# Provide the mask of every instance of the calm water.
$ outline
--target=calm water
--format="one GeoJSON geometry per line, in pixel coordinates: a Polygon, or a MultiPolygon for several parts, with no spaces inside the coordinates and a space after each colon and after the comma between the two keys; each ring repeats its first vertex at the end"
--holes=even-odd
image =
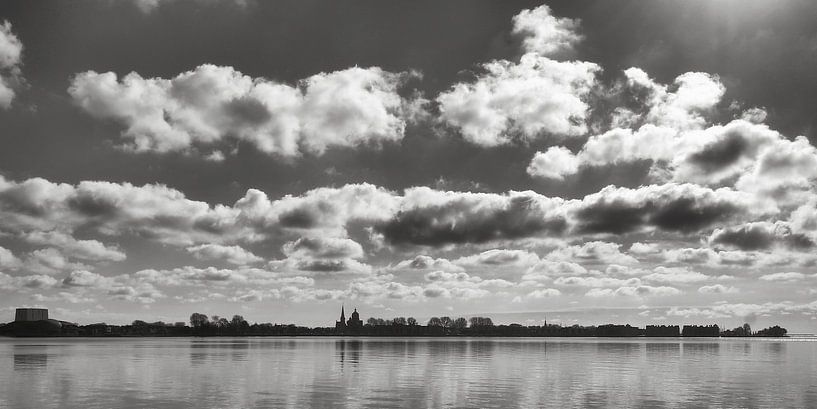
{"type": "Polygon", "coordinates": [[[817,342],[789,340],[628,339],[484,339],[381,339],[302,338],[170,339],[0,339],[0,408],[46,408],[55,407],[100,408],[347,407],[351,408],[428,407],[554,407],[700,407],[817,408],[817,342]]]}

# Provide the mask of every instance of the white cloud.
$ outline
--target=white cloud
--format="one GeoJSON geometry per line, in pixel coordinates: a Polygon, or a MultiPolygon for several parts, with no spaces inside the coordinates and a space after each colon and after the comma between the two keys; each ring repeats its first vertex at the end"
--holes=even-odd
{"type": "Polygon", "coordinates": [[[654,243],[650,243],[634,242],[630,247],[628,251],[629,253],[641,256],[645,256],[659,253],[660,251],[658,244],[654,243]]]}
{"type": "Polygon", "coordinates": [[[707,123],[705,115],[709,113],[721,102],[726,90],[717,75],[699,72],[689,72],[679,75],[670,86],[665,85],[654,82],[643,70],[633,67],[624,71],[625,81],[624,85],[627,91],[635,95],[636,102],[642,105],[640,112],[621,110],[617,112],[619,117],[614,119],[614,123],[620,125],[635,125],[639,123],[648,123],[680,130],[697,129],[702,127],[707,123]]]}
{"type": "Polygon", "coordinates": [[[454,264],[465,266],[483,265],[484,266],[507,266],[526,267],[534,264],[540,260],[537,255],[524,250],[495,249],[491,249],[478,254],[461,257],[453,261],[454,264]]]}
{"type": "Polygon", "coordinates": [[[527,297],[538,299],[549,298],[558,296],[562,295],[560,290],[549,288],[544,289],[538,289],[531,292],[527,294],[527,297]]]}
{"type": "Polygon", "coordinates": [[[0,272],[0,289],[15,292],[17,292],[23,289],[39,289],[54,287],[58,282],[55,278],[47,275],[36,274],[23,276],[11,276],[4,273],[0,272]]]}
{"type": "Polygon", "coordinates": [[[733,286],[727,286],[720,284],[709,285],[703,286],[698,289],[698,292],[702,294],[734,294],[740,292],[737,288],[733,286]]]}
{"type": "Polygon", "coordinates": [[[766,274],[761,276],[760,275],[759,279],[765,281],[780,281],[785,282],[798,281],[802,280],[807,277],[805,274],[797,272],[781,272],[777,273],[766,274]]]}
{"type": "Polygon", "coordinates": [[[620,251],[620,244],[598,241],[590,241],[578,245],[570,246],[557,249],[545,256],[548,260],[574,261],[589,264],[610,264],[629,265],[639,263],[638,260],[620,251]]]}
{"type": "Polygon", "coordinates": [[[67,258],[58,250],[54,248],[43,248],[31,252],[25,257],[24,266],[25,270],[38,273],[47,274],[52,274],[66,270],[77,269],[85,269],[90,268],[84,264],[72,262],[67,258]]]}
{"type": "Polygon", "coordinates": [[[528,269],[522,277],[522,281],[547,281],[560,277],[583,276],[589,274],[588,270],[576,263],[565,261],[559,261],[541,260],[540,262],[528,269]]]}
{"type": "Polygon", "coordinates": [[[565,176],[577,173],[579,168],[580,163],[577,157],[569,149],[562,147],[553,146],[544,152],[536,152],[527,169],[527,173],[533,176],[558,180],[563,180],[565,176]]]}
{"type": "Polygon", "coordinates": [[[695,283],[710,280],[712,277],[706,275],[696,271],[692,271],[686,268],[670,268],[662,266],[659,266],[655,268],[653,273],[646,275],[642,277],[644,280],[659,283],[681,284],[686,283],[695,283]]]}
{"type": "Polygon", "coordinates": [[[350,239],[344,238],[318,237],[307,238],[305,237],[292,242],[286,243],[283,248],[284,254],[290,257],[297,258],[338,259],[347,258],[358,259],[363,257],[364,253],[360,244],[350,239]]]}
{"type": "Polygon", "coordinates": [[[527,52],[533,52],[543,55],[549,55],[571,50],[582,38],[578,31],[579,21],[574,19],[556,17],[552,15],[551,10],[547,5],[542,5],[531,10],[523,10],[513,18],[513,34],[523,35],[523,49],[527,52]]]}
{"type": "Polygon", "coordinates": [[[9,250],[3,247],[0,247],[0,269],[16,270],[22,265],[22,261],[18,258],[9,250]]]}
{"type": "Polygon", "coordinates": [[[614,289],[606,288],[594,288],[588,291],[585,295],[589,297],[598,297],[619,296],[636,297],[667,296],[672,296],[681,294],[681,291],[673,287],[662,286],[656,287],[643,285],[635,287],[625,286],[614,289]]]}
{"type": "Polygon", "coordinates": [[[82,287],[105,288],[109,288],[114,285],[115,281],[113,278],[104,277],[102,275],[84,270],[76,270],[69,273],[62,281],[63,286],[70,287],[82,287]]]}
{"type": "Polygon", "coordinates": [[[23,82],[20,70],[23,46],[20,40],[12,31],[12,26],[8,21],[4,21],[0,26],[0,108],[5,109],[9,108],[16,94],[14,88],[20,85],[23,82]]]}
{"type": "Polygon", "coordinates": [[[417,255],[412,259],[400,261],[392,268],[395,270],[407,269],[408,270],[433,270],[452,271],[457,272],[464,271],[463,267],[453,264],[450,260],[443,258],[435,258],[425,255],[417,255]]]}
{"type": "Polygon", "coordinates": [[[231,137],[248,142],[265,153],[293,156],[306,152],[321,154],[329,147],[353,147],[361,145],[376,145],[402,139],[407,117],[414,114],[406,111],[413,104],[398,95],[397,91],[411,73],[393,74],[376,67],[364,68],[355,67],[329,73],[320,73],[302,80],[297,87],[260,78],[251,78],[230,67],[202,65],[172,79],[144,78],[133,72],[119,80],[114,73],[83,72],[73,77],[69,92],[75,102],[91,115],[100,118],[117,120],[126,126],[123,136],[136,151],[188,151],[192,149],[218,150],[221,142],[231,137]]]}
{"type": "Polygon", "coordinates": [[[39,231],[25,233],[22,238],[28,242],[34,244],[51,246],[59,249],[69,257],[92,261],[121,261],[126,259],[125,253],[114,247],[109,247],[96,240],[78,240],[70,235],[56,231],[43,232],[39,231]]]}
{"type": "Polygon", "coordinates": [[[223,260],[231,264],[238,265],[247,265],[263,261],[263,258],[257,256],[251,252],[237,245],[229,246],[212,244],[204,244],[196,246],[187,247],[187,251],[193,254],[196,258],[204,260],[223,260]]]}
{"type": "Polygon", "coordinates": [[[490,62],[483,66],[485,73],[478,76],[474,83],[459,83],[437,97],[440,107],[442,121],[460,130],[465,139],[475,144],[488,147],[511,143],[516,133],[523,139],[535,139],[544,134],[567,136],[580,136],[588,130],[585,123],[589,106],[585,101],[596,82],[596,74],[601,70],[596,64],[585,62],[560,62],[532,53],[523,55],[519,63],[502,60],[490,62]]]}

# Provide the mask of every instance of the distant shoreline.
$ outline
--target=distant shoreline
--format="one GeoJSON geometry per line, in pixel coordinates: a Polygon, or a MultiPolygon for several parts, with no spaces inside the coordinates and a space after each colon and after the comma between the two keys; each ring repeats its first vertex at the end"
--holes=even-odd
{"type": "Polygon", "coordinates": [[[0,335],[0,339],[40,339],[44,338],[55,339],[136,339],[142,338],[147,339],[242,339],[275,338],[337,338],[346,340],[389,339],[407,340],[414,339],[548,339],[590,339],[611,340],[615,339],[624,340],[698,340],[706,339],[711,340],[749,339],[762,340],[817,340],[817,335],[786,336],[775,336],[707,337],[688,337],[680,336],[672,337],[668,336],[662,337],[632,336],[498,336],[383,336],[357,335],[247,335],[243,336],[227,335],[218,336],[214,335],[199,336],[193,335],[182,336],[166,335],[104,336],[40,336],[36,335],[28,336],[0,335]]]}
{"type": "Polygon", "coordinates": [[[501,325],[473,325],[469,326],[400,324],[380,325],[364,325],[353,327],[302,327],[291,324],[250,324],[243,320],[219,325],[207,321],[200,323],[193,321],[196,325],[188,326],[183,323],[167,324],[162,322],[150,323],[136,320],[130,325],[110,325],[103,323],[83,325],[51,319],[32,321],[16,321],[0,326],[0,336],[23,337],[241,337],[325,337],[329,336],[344,337],[400,337],[404,338],[425,337],[464,337],[563,338],[726,338],[734,337],[745,338],[759,337],[764,338],[779,338],[787,336],[787,330],[778,326],[752,331],[748,324],[734,329],[721,330],[717,325],[650,325],[642,328],[629,325],[611,324],[592,326],[567,326],[548,324],[537,326],[524,326],[519,324],[501,325]]]}

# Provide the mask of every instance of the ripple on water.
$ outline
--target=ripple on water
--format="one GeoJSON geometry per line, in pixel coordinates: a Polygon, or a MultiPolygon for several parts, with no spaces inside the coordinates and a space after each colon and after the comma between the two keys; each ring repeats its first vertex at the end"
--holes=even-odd
{"type": "Polygon", "coordinates": [[[415,408],[420,407],[478,408],[499,407],[642,407],[817,407],[817,343],[788,341],[675,339],[455,339],[221,338],[217,339],[13,340],[0,342],[0,407],[117,407],[128,408],[161,407],[194,408],[243,407],[415,408]]]}

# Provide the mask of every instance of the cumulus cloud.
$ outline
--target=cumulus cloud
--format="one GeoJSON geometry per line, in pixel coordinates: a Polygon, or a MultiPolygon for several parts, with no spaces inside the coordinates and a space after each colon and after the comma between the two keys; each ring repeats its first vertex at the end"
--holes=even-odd
{"type": "Polygon", "coordinates": [[[454,271],[465,271],[462,267],[455,264],[449,260],[444,258],[435,258],[425,255],[418,255],[411,259],[398,262],[393,268],[396,270],[404,269],[413,270],[431,270],[454,271]]]}
{"type": "Polygon", "coordinates": [[[760,315],[783,314],[789,314],[799,312],[804,312],[812,314],[817,312],[817,302],[813,302],[798,304],[791,302],[768,302],[763,304],[747,303],[718,303],[709,307],[672,307],[667,311],[667,315],[687,318],[694,317],[702,317],[712,319],[737,317],[745,319],[747,317],[755,317],[760,315]]]}
{"type": "Polygon", "coordinates": [[[217,244],[202,244],[202,245],[187,247],[187,251],[194,255],[194,257],[204,260],[223,260],[231,264],[238,265],[247,265],[263,261],[263,258],[257,256],[251,252],[237,245],[228,246],[217,244]]]}
{"type": "MultiPolygon", "coordinates": [[[[197,241],[216,241],[228,239],[230,235],[243,233],[252,238],[253,232],[237,220],[241,210],[220,205],[212,207],[205,203],[186,199],[183,193],[162,185],[135,186],[128,183],[119,184],[107,182],[85,181],[75,185],[53,183],[39,178],[29,179],[19,183],[7,181],[0,176],[0,226],[10,231],[45,231],[56,230],[68,232],[81,227],[87,227],[106,235],[133,234],[167,243],[189,243],[197,241]]],[[[105,252],[98,244],[74,242],[60,234],[34,234],[32,238],[43,241],[56,241],[70,247],[84,248],[87,253],[91,246],[115,259],[109,247],[105,252]]]]}
{"type": "Polygon", "coordinates": [[[718,124],[710,125],[703,114],[714,110],[723,95],[723,87],[716,78],[697,73],[688,73],[678,77],[679,89],[674,93],[667,93],[664,86],[653,83],[643,72],[628,70],[629,84],[643,91],[635,94],[647,100],[642,111],[617,111],[617,116],[629,118],[614,120],[614,128],[590,137],[579,151],[574,153],[562,147],[551,147],[545,152],[537,152],[529,163],[528,172],[532,176],[561,180],[578,172],[583,168],[647,161],[652,163],[649,177],[656,181],[688,182],[712,186],[732,186],[738,190],[753,193],[787,206],[798,205],[810,197],[817,174],[817,148],[810,144],[807,138],[800,136],[791,140],[754,118],[734,120],[724,125],[718,124]]]}
{"type": "Polygon", "coordinates": [[[19,232],[38,242],[56,243],[88,258],[120,259],[119,251],[95,241],[77,241],[66,235],[76,229],[87,228],[107,236],[132,235],[169,244],[188,246],[201,243],[216,244],[240,241],[253,242],[283,231],[310,231],[345,236],[347,223],[358,221],[374,222],[388,219],[397,207],[400,198],[392,193],[368,184],[344,186],[340,188],[318,188],[297,196],[288,196],[272,201],[263,192],[251,189],[232,206],[218,205],[187,199],[183,193],[163,185],[134,186],[128,183],[85,181],[75,185],[54,183],[38,178],[18,182],[8,181],[0,176],[0,228],[6,231],[19,232]]]}
{"type": "Polygon", "coordinates": [[[698,264],[704,264],[717,263],[720,259],[720,254],[712,249],[710,248],[676,248],[672,249],[668,249],[662,252],[665,261],[669,263],[698,264]]]}
{"type": "Polygon", "coordinates": [[[690,270],[686,268],[672,268],[661,266],[655,268],[653,273],[646,275],[642,277],[644,280],[659,283],[675,283],[679,284],[684,283],[696,283],[709,280],[712,278],[711,277],[702,273],[690,270]]]}
{"type": "Polygon", "coordinates": [[[285,276],[277,272],[259,268],[243,267],[234,269],[226,268],[206,267],[202,268],[191,266],[178,267],[180,268],[158,270],[154,269],[141,270],[133,274],[130,283],[148,283],[152,285],[169,286],[193,286],[197,285],[214,286],[228,286],[241,285],[254,287],[280,285],[302,285],[309,286],[314,285],[314,279],[301,276],[285,276]]]}
{"type": "Polygon", "coordinates": [[[655,243],[650,243],[636,242],[631,245],[627,252],[639,256],[646,256],[659,253],[661,248],[655,243]]]}
{"type": "Polygon", "coordinates": [[[23,47],[22,43],[17,36],[13,33],[11,24],[7,20],[0,24],[0,108],[8,110],[16,94],[14,89],[21,85],[23,80],[21,75],[22,53],[23,47]]]}
{"type": "Polygon", "coordinates": [[[347,223],[357,222],[374,224],[388,220],[399,207],[401,198],[392,192],[369,184],[351,184],[336,188],[316,188],[298,196],[288,195],[272,202],[263,192],[252,189],[234,205],[250,220],[256,220],[264,226],[273,226],[294,231],[320,231],[329,237],[345,236],[347,223]]]}
{"type": "Polygon", "coordinates": [[[495,240],[523,238],[541,234],[559,235],[565,230],[566,222],[563,216],[554,211],[563,200],[549,198],[530,192],[511,192],[505,195],[438,191],[425,187],[417,187],[406,191],[399,209],[392,219],[378,226],[378,230],[382,233],[387,241],[394,244],[409,244],[435,246],[449,244],[482,243],[495,240]]]}
{"type": "Polygon", "coordinates": [[[90,272],[86,270],[76,270],[69,273],[62,281],[63,286],[70,287],[83,287],[106,288],[110,287],[114,284],[114,280],[96,273],[90,272]]]}
{"type": "Polygon", "coordinates": [[[357,259],[363,257],[364,253],[360,244],[350,239],[342,238],[316,238],[302,238],[284,245],[283,251],[288,257],[303,258],[334,259],[351,258],[357,259]]]}
{"type": "Polygon", "coordinates": [[[546,134],[562,136],[579,136],[587,131],[586,121],[589,107],[586,100],[596,83],[596,74],[601,70],[596,64],[576,61],[566,62],[557,61],[532,53],[523,55],[518,63],[502,60],[494,61],[483,65],[484,72],[471,83],[458,83],[437,97],[441,114],[440,119],[445,123],[458,129],[466,140],[478,145],[488,147],[508,144],[515,139],[532,140],[546,134]]]}
{"type": "Polygon", "coordinates": [[[588,291],[585,295],[589,297],[605,297],[614,296],[637,297],[653,297],[672,296],[681,294],[682,292],[675,287],[661,286],[656,287],[652,286],[642,285],[640,286],[625,286],[614,289],[608,288],[594,288],[588,291]]]}
{"type": "Polygon", "coordinates": [[[701,286],[698,290],[699,293],[704,294],[732,294],[740,292],[736,287],[732,286],[727,286],[720,284],[715,284],[711,285],[701,286]]]}
{"type": "Polygon", "coordinates": [[[801,233],[794,233],[788,223],[782,222],[754,222],[739,226],[715,229],[710,236],[708,240],[711,246],[730,249],[749,250],[767,250],[779,246],[803,251],[813,248],[815,244],[810,237],[801,233]]]}
{"type": "Polygon", "coordinates": [[[560,277],[554,280],[553,284],[557,286],[572,287],[582,287],[599,288],[608,287],[631,286],[637,286],[641,285],[641,280],[635,277],[624,279],[609,277],[590,276],[580,277],[560,277]]]}
{"type": "Polygon", "coordinates": [[[524,250],[493,249],[477,254],[461,257],[453,261],[454,264],[465,266],[507,266],[526,267],[534,264],[539,261],[539,257],[535,254],[524,250]]]}
{"type": "Polygon", "coordinates": [[[646,186],[634,189],[609,186],[596,193],[586,196],[582,201],[570,204],[578,231],[584,233],[602,233],[621,234],[649,228],[672,232],[689,233],[705,229],[716,224],[759,215],[776,213],[778,209],[771,203],[756,200],[752,195],[724,188],[714,190],[694,184],[670,184],[646,186]]]}
{"type": "MultiPolygon", "coordinates": [[[[57,246],[84,259],[123,260],[122,251],[93,240],[75,240],[70,234],[78,228],[108,236],[130,235],[173,245],[191,247],[208,244],[227,246],[242,242],[255,242],[269,238],[305,237],[297,249],[307,249],[312,237],[346,239],[349,227],[369,229],[386,243],[396,245],[442,246],[563,237],[649,231],[688,234],[706,229],[716,224],[745,222],[775,214],[780,210],[771,202],[762,200],[750,194],[726,188],[715,189],[689,184],[650,185],[633,189],[610,186],[581,199],[566,199],[544,196],[534,192],[482,193],[441,191],[425,187],[408,188],[402,195],[368,184],[347,185],[336,188],[317,188],[296,196],[287,195],[273,201],[261,191],[251,189],[232,205],[214,205],[189,199],[180,191],[161,185],[134,186],[126,183],[84,181],[76,185],[59,184],[36,178],[18,182],[8,181],[0,177],[0,228],[29,237],[34,241],[57,246]]],[[[363,252],[355,246],[354,254],[363,252]]],[[[206,246],[194,251],[200,253],[206,246]]]]}
{"type": "Polygon", "coordinates": [[[137,302],[143,304],[150,304],[155,303],[158,299],[166,297],[163,293],[155,288],[152,284],[144,283],[137,286],[124,285],[111,288],[107,292],[107,294],[111,299],[130,302],[137,302]]]}
{"type": "Polygon", "coordinates": [[[19,258],[15,256],[13,252],[3,247],[0,247],[0,269],[4,269],[15,270],[21,266],[22,262],[19,258]]]}
{"type": "MultiPolygon", "coordinates": [[[[534,164],[542,164],[545,157],[541,152],[535,155],[528,170],[529,174],[542,177],[561,178],[577,173],[582,167],[595,167],[647,160],[653,162],[652,174],[681,182],[692,182],[707,185],[736,184],[739,176],[751,174],[756,166],[760,166],[759,158],[788,147],[795,143],[787,140],[779,133],[770,129],[765,124],[757,124],[741,120],[735,120],[725,125],[715,125],[702,129],[683,129],[646,124],[637,129],[615,128],[603,133],[591,136],[575,155],[563,148],[549,148],[555,152],[561,149],[557,158],[550,161],[562,164],[552,170],[553,175],[542,174],[534,164]]],[[[806,168],[812,160],[807,149],[799,161],[803,165],[793,168],[783,160],[777,167],[779,172],[785,174],[795,174],[797,169],[803,168],[803,175],[810,175],[806,168]]],[[[767,184],[773,184],[776,180],[768,170],[756,178],[767,184]]]]}
{"type": "Polygon", "coordinates": [[[572,19],[553,16],[550,8],[546,5],[542,5],[533,9],[525,9],[513,17],[513,33],[523,37],[523,49],[527,52],[533,52],[543,55],[557,54],[572,49],[582,38],[578,31],[580,21],[572,19]]]}
{"type": "Polygon", "coordinates": [[[399,96],[398,90],[412,74],[387,72],[377,67],[365,68],[354,67],[344,70],[313,75],[294,86],[245,75],[232,68],[207,64],[169,79],[143,77],[133,72],[119,80],[115,73],[84,72],[75,76],[68,91],[76,103],[94,117],[118,121],[126,127],[122,136],[135,151],[188,151],[192,148],[218,149],[220,142],[233,138],[249,143],[265,153],[293,156],[306,152],[321,154],[329,147],[353,147],[361,145],[377,145],[402,139],[409,107],[415,105],[399,96]]]}
{"type": "Polygon", "coordinates": [[[797,272],[780,272],[778,273],[766,274],[759,277],[760,280],[769,281],[798,281],[807,278],[805,274],[797,272]]]}
{"type": "Polygon", "coordinates": [[[563,293],[557,289],[549,288],[543,289],[538,289],[531,292],[527,294],[527,297],[537,299],[550,298],[559,296],[563,293]]]}
{"type": "Polygon", "coordinates": [[[82,269],[89,268],[85,265],[80,263],[72,262],[58,250],[54,248],[45,248],[30,252],[26,257],[24,263],[24,268],[29,271],[45,274],[51,274],[72,269],[82,269]]]}
{"type": "Polygon", "coordinates": [[[126,254],[115,247],[106,246],[102,243],[96,240],[79,240],[65,233],[57,231],[42,232],[40,231],[34,231],[23,234],[23,239],[28,242],[33,244],[50,246],[59,249],[62,253],[71,257],[91,261],[121,261],[126,259],[126,254]]]}
{"type": "Polygon", "coordinates": [[[726,90],[717,75],[699,72],[688,72],[680,75],[676,78],[671,86],[660,84],[651,79],[647,73],[635,66],[624,71],[624,90],[637,106],[634,110],[622,108],[616,112],[617,116],[614,120],[615,124],[633,126],[640,124],[648,123],[680,130],[702,128],[706,123],[706,114],[710,113],[721,101],[726,90]]]}
{"type": "Polygon", "coordinates": [[[294,269],[307,272],[321,273],[344,272],[362,274],[369,274],[372,270],[370,266],[357,260],[365,256],[361,245],[351,239],[341,238],[322,237],[320,238],[301,238],[295,241],[286,243],[281,249],[288,259],[272,261],[270,265],[280,269],[294,269]]]}
{"type": "Polygon", "coordinates": [[[598,241],[590,241],[579,245],[569,246],[557,249],[545,256],[549,260],[572,261],[588,264],[615,264],[624,265],[637,264],[638,260],[620,251],[621,244],[598,241]]]}
{"type": "Polygon", "coordinates": [[[579,264],[567,261],[560,261],[543,260],[528,269],[522,277],[523,282],[529,281],[536,282],[549,281],[561,277],[568,277],[585,276],[589,274],[588,270],[579,264]]]}
{"type": "Polygon", "coordinates": [[[519,61],[497,60],[482,65],[482,70],[472,82],[458,83],[436,97],[442,122],[458,130],[466,141],[485,147],[492,147],[518,141],[534,140],[544,135],[571,137],[582,135],[587,131],[588,100],[601,68],[594,63],[579,61],[558,61],[550,57],[570,51],[582,38],[578,31],[579,21],[552,16],[549,6],[543,5],[534,9],[521,11],[513,20],[513,33],[521,37],[524,53],[519,61]]]}
{"type": "Polygon", "coordinates": [[[55,278],[47,275],[36,274],[21,276],[13,276],[0,272],[0,289],[15,292],[24,289],[39,289],[54,287],[58,282],[55,278]]]}
{"type": "Polygon", "coordinates": [[[533,176],[558,180],[562,180],[565,176],[577,173],[580,165],[580,160],[569,149],[562,147],[554,146],[543,152],[536,152],[527,169],[527,173],[533,176]]]}

